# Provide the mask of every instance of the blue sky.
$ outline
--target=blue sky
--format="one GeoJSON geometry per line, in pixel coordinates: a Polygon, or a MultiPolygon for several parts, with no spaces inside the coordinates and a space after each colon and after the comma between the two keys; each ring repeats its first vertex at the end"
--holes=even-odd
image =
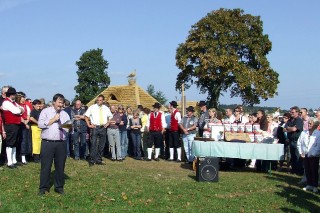
{"type": "MultiPolygon", "coordinates": [[[[268,56],[272,68],[278,72],[280,76],[278,88],[278,96],[260,104],[264,106],[279,106],[287,109],[291,106],[296,105],[311,108],[318,108],[320,99],[318,76],[320,64],[320,15],[319,11],[320,1],[316,0],[303,1],[295,0],[261,0],[257,1],[243,0],[164,0],[160,1],[144,0],[119,0],[115,1],[107,0],[57,0],[53,1],[45,0],[0,0],[0,85],[13,85],[18,91],[23,91],[32,99],[43,97],[50,101],[54,94],[58,92],[64,94],[68,99],[72,99],[75,94],[74,87],[77,83],[77,67],[75,63],[80,57],[82,53],[91,49],[101,48],[105,59],[109,62],[108,73],[111,79],[111,85],[127,85],[127,75],[136,69],[138,84],[146,90],[148,84],[153,84],[156,90],[163,91],[169,100],[180,99],[180,94],[175,91],[176,77],[179,71],[175,64],[175,55],[178,44],[184,42],[192,25],[211,11],[221,8],[235,9],[240,7],[246,13],[260,16],[264,24],[264,33],[268,34],[273,46],[272,51],[268,56]]],[[[187,100],[198,100],[206,98],[195,86],[186,91],[187,100]]],[[[227,94],[219,99],[221,104],[241,103],[240,99],[231,98],[227,94]]]]}

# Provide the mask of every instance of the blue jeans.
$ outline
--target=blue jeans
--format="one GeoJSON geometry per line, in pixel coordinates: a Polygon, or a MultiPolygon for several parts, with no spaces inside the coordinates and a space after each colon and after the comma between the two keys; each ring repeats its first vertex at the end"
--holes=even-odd
{"type": "Polygon", "coordinates": [[[21,136],[22,136],[21,140],[21,144],[20,151],[21,155],[27,155],[32,153],[32,147],[30,129],[28,129],[24,126],[26,125],[21,125],[21,136]]]}
{"type": "Polygon", "coordinates": [[[194,156],[192,154],[192,145],[194,140],[195,134],[184,134],[183,133],[182,138],[184,144],[184,148],[186,153],[186,155],[188,162],[192,162],[194,160],[194,156]]]}
{"type": "Polygon", "coordinates": [[[126,130],[124,131],[119,131],[120,138],[121,154],[122,158],[125,158],[127,156],[128,152],[128,139],[127,132],[126,130]]]}
{"type": "Polygon", "coordinates": [[[131,136],[133,144],[133,156],[137,158],[140,158],[141,156],[141,133],[135,133],[131,132],[131,136]]]}
{"type": "Polygon", "coordinates": [[[74,131],[73,138],[74,151],[74,155],[75,159],[85,158],[86,156],[86,132],[82,132],[74,131]]]}

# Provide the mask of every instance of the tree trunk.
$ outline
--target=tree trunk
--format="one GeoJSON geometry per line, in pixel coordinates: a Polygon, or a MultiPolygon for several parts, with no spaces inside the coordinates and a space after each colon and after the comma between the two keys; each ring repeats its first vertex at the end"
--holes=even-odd
{"type": "Polygon", "coordinates": [[[219,99],[221,90],[221,87],[215,86],[211,88],[208,91],[208,107],[210,108],[212,107],[217,109],[219,103],[219,99]]]}

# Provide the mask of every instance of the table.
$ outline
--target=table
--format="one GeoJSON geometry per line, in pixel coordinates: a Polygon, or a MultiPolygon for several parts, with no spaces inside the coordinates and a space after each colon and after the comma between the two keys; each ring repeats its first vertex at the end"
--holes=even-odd
{"type": "Polygon", "coordinates": [[[252,143],[244,143],[232,142],[216,141],[210,142],[200,141],[194,140],[192,147],[192,151],[194,156],[202,157],[206,156],[219,157],[233,158],[248,159],[271,160],[284,160],[284,144],[274,144],[252,143]]]}

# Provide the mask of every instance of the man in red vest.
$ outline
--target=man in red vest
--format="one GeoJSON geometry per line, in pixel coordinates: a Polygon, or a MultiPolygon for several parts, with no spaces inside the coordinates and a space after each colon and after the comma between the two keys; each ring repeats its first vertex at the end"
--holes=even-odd
{"type": "Polygon", "coordinates": [[[176,149],[177,153],[177,162],[181,162],[181,145],[179,135],[179,124],[181,120],[181,114],[177,108],[178,105],[176,101],[172,101],[169,103],[169,107],[171,112],[170,127],[169,142],[170,152],[170,156],[169,161],[173,161],[174,159],[174,149],[176,149]]]}
{"type": "Polygon", "coordinates": [[[17,161],[16,158],[16,143],[18,138],[18,134],[21,121],[21,116],[24,112],[24,109],[15,102],[16,92],[17,91],[13,88],[11,87],[7,90],[6,95],[6,99],[3,101],[2,106],[3,113],[4,117],[4,127],[7,137],[6,135],[5,145],[6,143],[7,164],[8,168],[12,168],[10,169],[16,168],[17,161]]]}
{"type": "Polygon", "coordinates": [[[147,161],[151,161],[152,151],[152,146],[154,143],[155,151],[154,161],[159,161],[159,155],[160,151],[161,143],[163,143],[163,134],[165,130],[167,123],[166,125],[164,113],[158,110],[162,107],[161,106],[160,104],[156,102],[153,106],[154,110],[149,115],[147,126],[149,130],[149,136],[147,144],[147,150],[148,156],[146,159],[147,161]]]}

